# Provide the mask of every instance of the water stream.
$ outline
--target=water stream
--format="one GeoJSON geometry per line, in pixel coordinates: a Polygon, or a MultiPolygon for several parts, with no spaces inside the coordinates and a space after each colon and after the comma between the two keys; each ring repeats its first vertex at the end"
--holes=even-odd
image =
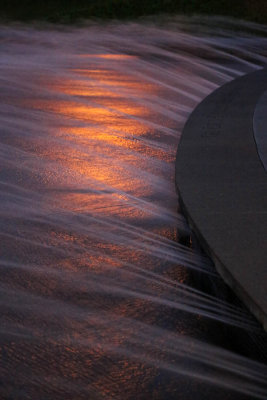
{"type": "Polygon", "coordinates": [[[174,161],[183,126],[194,107],[208,94],[228,81],[265,65],[267,60],[267,27],[217,18],[177,18],[148,19],[134,23],[88,23],[75,27],[2,25],[0,32],[0,113],[1,117],[0,154],[0,269],[0,352],[0,398],[4,400],[85,400],[112,399],[244,400],[267,398],[267,336],[254,318],[223,283],[210,261],[191,240],[192,235],[179,208],[174,182],[174,161]]]}

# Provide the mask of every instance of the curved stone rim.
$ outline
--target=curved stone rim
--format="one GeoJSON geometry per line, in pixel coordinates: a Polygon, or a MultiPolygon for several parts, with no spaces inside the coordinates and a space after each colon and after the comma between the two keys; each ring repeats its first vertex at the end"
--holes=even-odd
{"type": "Polygon", "coordinates": [[[257,145],[259,156],[267,173],[267,89],[260,98],[256,105],[253,120],[253,124],[255,140],[257,145]]]}
{"type": "Polygon", "coordinates": [[[267,88],[267,68],[237,79],[218,89],[206,98],[193,112],[185,125],[176,158],[176,184],[180,202],[188,221],[203,247],[213,260],[218,271],[226,282],[244,302],[267,331],[267,181],[266,172],[259,157],[254,137],[253,122],[255,108],[259,99],[267,88]]]}

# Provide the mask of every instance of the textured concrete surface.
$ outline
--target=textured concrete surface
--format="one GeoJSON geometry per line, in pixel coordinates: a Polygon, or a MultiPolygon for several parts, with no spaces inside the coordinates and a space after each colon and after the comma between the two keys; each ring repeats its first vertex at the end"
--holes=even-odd
{"type": "Polygon", "coordinates": [[[259,155],[262,162],[266,171],[267,171],[267,92],[266,90],[260,98],[255,108],[253,123],[254,130],[254,134],[259,155]]]}
{"type": "Polygon", "coordinates": [[[218,89],[204,100],[191,115],[185,126],[177,154],[176,165],[176,183],[181,203],[190,224],[204,248],[212,258],[217,269],[224,279],[242,299],[267,330],[267,173],[259,156],[254,134],[253,124],[256,105],[267,88],[267,68],[235,80],[218,89]]]}

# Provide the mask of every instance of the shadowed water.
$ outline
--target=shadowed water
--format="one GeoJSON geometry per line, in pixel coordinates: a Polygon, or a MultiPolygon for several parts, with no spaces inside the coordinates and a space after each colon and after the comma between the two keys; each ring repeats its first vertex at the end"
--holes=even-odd
{"type": "Polygon", "coordinates": [[[224,400],[267,399],[267,338],[261,327],[222,282],[211,262],[192,241],[191,234],[182,214],[177,209],[178,201],[174,185],[174,161],[183,125],[194,107],[213,90],[232,79],[264,66],[267,59],[267,27],[223,19],[178,19],[145,20],[138,23],[87,24],[79,27],[46,26],[39,28],[17,25],[1,26],[0,47],[1,132],[0,157],[0,247],[0,321],[1,377],[0,398],[5,400],[132,399],[224,400]]]}

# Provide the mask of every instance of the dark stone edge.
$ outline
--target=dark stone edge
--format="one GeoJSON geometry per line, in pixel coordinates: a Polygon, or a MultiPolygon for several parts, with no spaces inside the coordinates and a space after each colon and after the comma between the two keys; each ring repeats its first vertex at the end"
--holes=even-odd
{"type": "MultiPolygon", "coordinates": [[[[210,257],[214,264],[217,271],[225,282],[237,295],[244,303],[251,312],[258,320],[262,325],[265,331],[267,332],[267,313],[260,307],[259,307],[247,292],[233,276],[225,265],[215,253],[202,234],[201,231],[193,219],[184,202],[182,194],[179,188],[177,176],[177,161],[179,150],[179,144],[176,155],[175,170],[175,185],[177,193],[179,197],[179,203],[181,210],[185,217],[191,229],[195,235],[205,253],[210,257]]],[[[185,130],[188,122],[191,118],[195,111],[200,105],[208,100],[208,98],[212,96],[226,86],[230,85],[234,82],[231,81],[216,89],[199,103],[195,109],[193,110],[185,124],[183,131],[185,130]]],[[[253,137],[258,154],[258,147],[255,139],[254,126],[253,127],[253,137]]],[[[265,68],[247,74],[248,76],[267,69],[265,68]]],[[[234,81],[242,80],[244,76],[234,79],[234,81]]],[[[262,161],[259,156],[259,159],[263,167],[262,161]]]]}
{"type": "Polygon", "coordinates": [[[250,311],[257,319],[263,326],[264,329],[267,333],[267,314],[263,312],[249,295],[238,282],[239,281],[235,280],[225,265],[221,261],[218,256],[214,253],[209,245],[194,222],[183,201],[183,199],[178,187],[176,183],[176,190],[179,198],[179,202],[180,208],[190,228],[194,233],[201,247],[205,253],[213,262],[217,271],[223,279],[224,281],[236,294],[245,304],[250,311]]]}

